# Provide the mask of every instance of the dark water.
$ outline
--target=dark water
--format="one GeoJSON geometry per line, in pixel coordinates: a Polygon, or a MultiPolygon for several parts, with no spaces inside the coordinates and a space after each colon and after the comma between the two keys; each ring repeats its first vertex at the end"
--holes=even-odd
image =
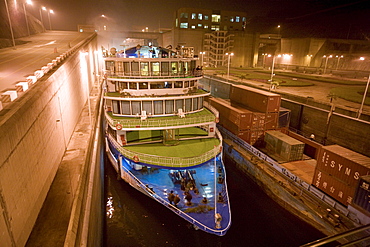
{"type": "Polygon", "coordinates": [[[137,191],[123,181],[117,181],[115,170],[107,163],[105,181],[106,197],[112,196],[114,210],[111,218],[107,217],[105,229],[105,246],[148,247],[176,246],[181,247],[206,247],[210,246],[221,247],[232,246],[261,247],[298,246],[315,240],[324,237],[322,233],[295,217],[268,197],[256,184],[237,169],[232,162],[226,163],[228,187],[231,204],[232,218],[232,225],[226,235],[221,237],[192,229],[187,222],[153,200],[137,191]]]}

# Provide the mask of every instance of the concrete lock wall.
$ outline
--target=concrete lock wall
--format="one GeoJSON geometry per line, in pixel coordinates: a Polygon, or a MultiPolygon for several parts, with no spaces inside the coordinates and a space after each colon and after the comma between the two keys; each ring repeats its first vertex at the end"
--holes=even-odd
{"type": "Polygon", "coordinates": [[[86,102],[88,93],[92,83],[94,67],[93,62],[93,50],[97,48],[96,37],[93,41],[79,49],[85,51],[82,56],[79,50],[73,53],[57,68],[42,78],[25,94],[14,102],[9,109],[3,109],[0,113],[0,204],[1,211],[0,218],[0,246],[24,246],[33,227],[55,175],[82,109],[86,102]]]}

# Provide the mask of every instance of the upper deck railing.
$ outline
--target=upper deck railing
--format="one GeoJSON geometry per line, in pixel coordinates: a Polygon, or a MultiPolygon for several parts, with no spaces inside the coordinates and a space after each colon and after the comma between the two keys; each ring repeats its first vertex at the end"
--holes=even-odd
{"type": "Polygon", "coordinates": [[[115,79],[163,79],[184,78],[190,78],[188,79],[194,78],[198,79],[203,76],[203,72],[202,70],[198,70],[187,72],[170,72],[172,73],[166,72],[138,72],[140,71],[132,72],[113,72],[109,70],[105,70],[104,73],[105,77],[110,79],[114,78],[115,79]]]}

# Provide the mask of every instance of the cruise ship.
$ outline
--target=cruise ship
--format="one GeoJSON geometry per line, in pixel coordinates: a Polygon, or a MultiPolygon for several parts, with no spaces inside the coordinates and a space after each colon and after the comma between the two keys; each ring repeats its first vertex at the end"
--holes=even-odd
{"type": "Polygon", "coordinates": [[[153,199],[190,223],[196,229],[220,236],[225,235],[231,224],[231,215],[225,169],[222,159],[222,137],[216,126],[218,119],[218,111],[209,105],[205,99],[209,97],[210,93],[198,88],[198,80],[203,77],[198,58],[193,55],[191,49],[179,49],[173,50],[159,47],[138,45],[119,53],[114,52],[104,53],[104,99],[106,152],[110,161],[120,177],[134,188],[153,199]]]}

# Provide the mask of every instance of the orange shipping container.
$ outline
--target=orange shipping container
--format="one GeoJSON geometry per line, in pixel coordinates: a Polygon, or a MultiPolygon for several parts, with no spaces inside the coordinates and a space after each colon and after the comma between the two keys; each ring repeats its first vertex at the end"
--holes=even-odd
{"type": "Polygon", "coordinates": [[[254,110],[266,113],[269,112],[279,112],[280,105],[281,101],[281,95],[273,93],[262,90],[249,87],[242,85],[232,85],[230,93],[230,98],[231,102],[254,109],[254,110]]]}
{"type": "Polygon", "coordinates": [[[338,145],[331,145],[329,146],[323,146],[319,152],[317,159],[317,165],[318,169],[322,170],[345,183],[352,186],[356,186],[361,176],[370,175],[370,158],[358,153],[338,145]]]}
{"type": "Polygon", "coordinates": [[[313,185],[337,201],[345,205],[346,206],[350,204],[352,204],[356,189],[356,187],[350,186],[344,183],[332,176],[316,167],[313,179],[313,185]]]}

